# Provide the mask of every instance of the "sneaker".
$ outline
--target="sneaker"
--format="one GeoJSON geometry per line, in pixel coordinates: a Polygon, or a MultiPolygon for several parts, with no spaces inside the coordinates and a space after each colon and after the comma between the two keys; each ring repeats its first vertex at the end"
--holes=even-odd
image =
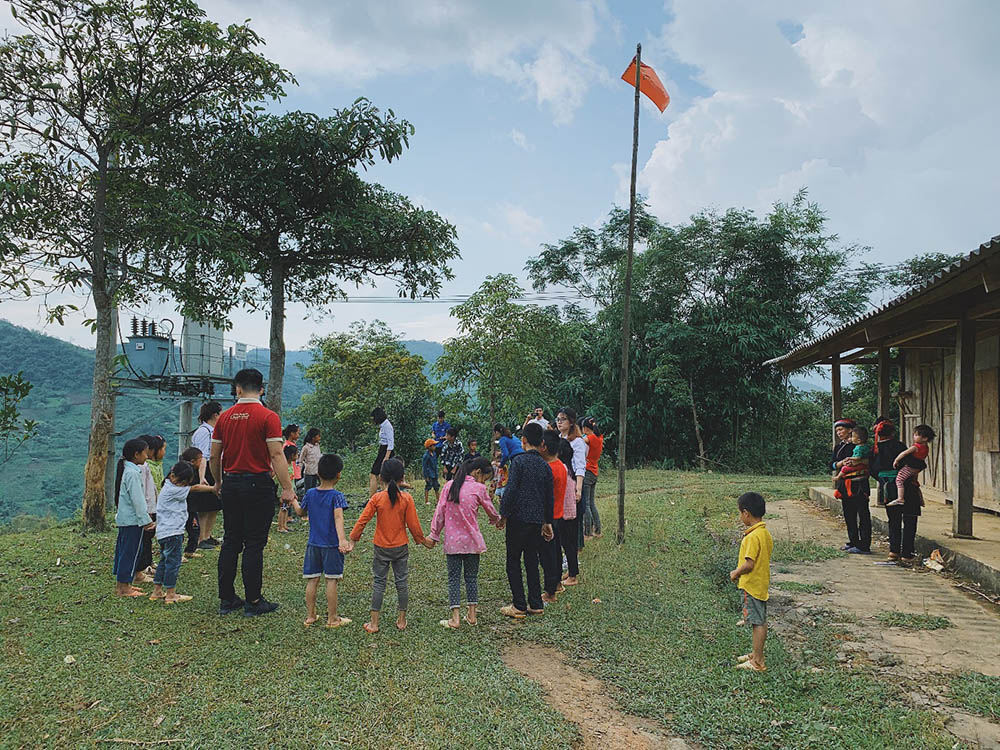
{"type": "Polygon", "coordinates": [[[203,551],[211,551],[217,548],[208,540],[204,540],[198,544],[197,549],[203,551]]]}
{"type": "Polygon", "coordinates": [[[220,600],[219,615],[225,615],[237,611],[245,606],[246,604],[244,600],[238,597],[237,597],[230,601],[220,600]]]}
{"type": "Polygon", "coordinates": [[[852,549],[853,549],[853,545],[851,543],[847,543],[840,548],[841,551],[848,551],[852,549]]]}
{"type": "Polygon", "coordinates": [[[208,537],[210,538],[205,541],[214,547],[217,547],[221,545],[221,541],[219,539],[212,537],[208,537]]]}
{"type": "Polygon", "coordinates": [[[244,617],[251,617],[266,614],[274,611],[279,608],[279,604],[275,602],[271,602],[262,597],[255,603],[245,603],[244,608],[244,617]]]}
{"type": "Polygon", "coordinates": [[[855,547],[851,547],[845,551],[849,554],[858,554],[867,555],[871,554],[871,550],[863,550],[859,548],[855,547]]]}

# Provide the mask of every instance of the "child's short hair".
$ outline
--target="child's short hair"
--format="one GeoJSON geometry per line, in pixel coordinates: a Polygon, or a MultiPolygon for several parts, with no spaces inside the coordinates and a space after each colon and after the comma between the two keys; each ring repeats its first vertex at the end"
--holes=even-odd
{"type": "Polygon", "coordinates": [[[196,476],[194,468],[188,461],[182,460],[176,463],[171,469],[169,473],[182,485],[190,485],[196,476]]]}
{"type": "Polygon", "coordinates": [[[561,439],[559,433],[555,430],[550,429],[543,432],[542,440],[545,445],[547,453],[552,456],[558,456],[559,452],[560,440],[561,439]]]}
{"type": "Polygon", "coordinates": [[[753,518],[761,518],[765,515],[766,509],[766,504],[763,496],[755,492],[746,492],[739,497],[737,502],[739,511],[747,511],[753,518]]]}
{"type": "Polygon", "coordinates": [[[283,448],[283,452],[286,460],[290,460],[295,457],[298,453],[298,447],[294,445],[288,445],[283,448]]]}
{"type": "Polygon", "coordinates": [[[180,457],[180,459],[189,463],[194,461],[203,456],[203,452],[197,447],[192,446],[184,450],[180,457]]]}
{"type": "Polygon", "coordinates": [[[914,434],[927,439],[928,441],[933,440],[936,436],[936,432],[928,425],[922,424],[914,427],[914,434]]]}
{"type": "Polygon", "coordinates": [[[459,432],[458,428],[454,427],[449,427],[447,431],[446,430],[446,435],[457,437],[459,433],[459,432]]]}
{"type": "Polygon", "coordinates": [[[542,444],[543,438],[543,430],[540,424],[536,422],[529,422],[523,429],[523,436],[529,445],[536,448],[542,444]]]}
{"type": "Polygon", "coordinates": [[[857,426],[852,429],[852,434],[858,436],[862,442],[866,442],[868,439],[868,431],[865,427],[861,426],[857,426]]]}
{"type": "Polygon", "coordinates": [[[442,420],[445,416],[445,413],[442,409],[437,412],[437,417],[442,420]]]}
{"type": "Polygon", "coordinates": [[[318,464],[318,474],[321,479],[328,480],[333,480],[342,472],[344,464],[342,458],[336,454],[323,454],[320,458],[318,464]]]}
{"type": "Polygon", "coordinates": [[[470,446],[474,444],[478,445],[478,440],[475,438],[470,438],[468,441],[468,445],[470,445],[470,446]]]}

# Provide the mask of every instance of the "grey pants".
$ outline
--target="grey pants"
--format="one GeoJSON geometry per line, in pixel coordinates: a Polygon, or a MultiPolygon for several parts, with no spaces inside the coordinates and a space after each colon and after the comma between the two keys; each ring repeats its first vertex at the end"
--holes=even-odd
{"type": "Polygon", "coordinates": [[[392,567],[397,595],[399,611],[406,611],[408,607],[408,561],[409,549],[408,545],[391,548],[382,547],[375,545],[372,566],[374,578],[371,611],[381,611],[386,587],[389,568],[392,567]]]}
{"type": "Polygon", "coordinates": [[[583,534],[588,536],[594,533],[600,534],[602,530],[599,516],[596,504],[596,490],[597,476],[592,472],[586,471],[584,478],[582,493],[583,516],[582,520],[583,534]]]}
{"type": "Polygon", "coordinates": [[[478,575],[480,563],[480,554],[468,553],[470,554],[452,554],[446,555],[448,575],[448,590],[450,607],[455,608],[459,607],[461,603],[461,586],[464,566],[464,577],[466,592],[467,604],[478,604],[478,575]]]}

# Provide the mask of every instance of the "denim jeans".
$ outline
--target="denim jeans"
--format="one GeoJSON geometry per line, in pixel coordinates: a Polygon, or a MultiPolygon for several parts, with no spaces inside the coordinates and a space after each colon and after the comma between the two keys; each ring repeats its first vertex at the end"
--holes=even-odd
{"type": "Polygon", "coordinates": [[[480,563],[480,555],[473,553],[466,554],[446,554],[448,577],[449,606],[453,608],[459,607],[461,603],[461,586],[464,572],[467,604],[478,604],[478,575],[480,563]]]}
{"type": "Polygon", "coordinates": [[[224,519],[224,535],[218,558],[218,584],[220,601],[233,601],[236,597],[234,585],[238,560],[242,554],[242,577],[246,602],[254,603],[261,598],[262,582],[263,556],[275,510],[275,485],[267,473],[250,475],[227,475],[223,480],[221,491],[224,519]]]}
{"type": "Polygon", "coordinates": [[[601,533],[601,523],[598,511],[596,505],[596,490],[597,476],[593,472],[587,471],[584,477],[582,494],[583,516],[583,534],[587,536],[601,533]]]}
{"type": "Polygon", "coordinates": [[[154,575],[154,584],[161,584],[164,588],[171,589],[175,588],[182,560],[183,534],[163,538],[159,541],[161,553],[159,564],[154,575]]]}

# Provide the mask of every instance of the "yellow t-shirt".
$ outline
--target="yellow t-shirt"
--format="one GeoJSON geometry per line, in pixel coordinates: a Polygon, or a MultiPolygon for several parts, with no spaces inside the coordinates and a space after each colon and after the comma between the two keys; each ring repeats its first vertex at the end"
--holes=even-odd
{"type": "Polygon", "coordinates": [[[773,540],[763,521],[748,527],[745,531],[740,547],[738,564],[742,564],[748,558],[754,560],[755,565],[753,570],[740,576],[738,582],[738,587],[754,598],[763,601],[767,601],[769,597],[770,566],[770,558],[773,547],[773,540]]]}

